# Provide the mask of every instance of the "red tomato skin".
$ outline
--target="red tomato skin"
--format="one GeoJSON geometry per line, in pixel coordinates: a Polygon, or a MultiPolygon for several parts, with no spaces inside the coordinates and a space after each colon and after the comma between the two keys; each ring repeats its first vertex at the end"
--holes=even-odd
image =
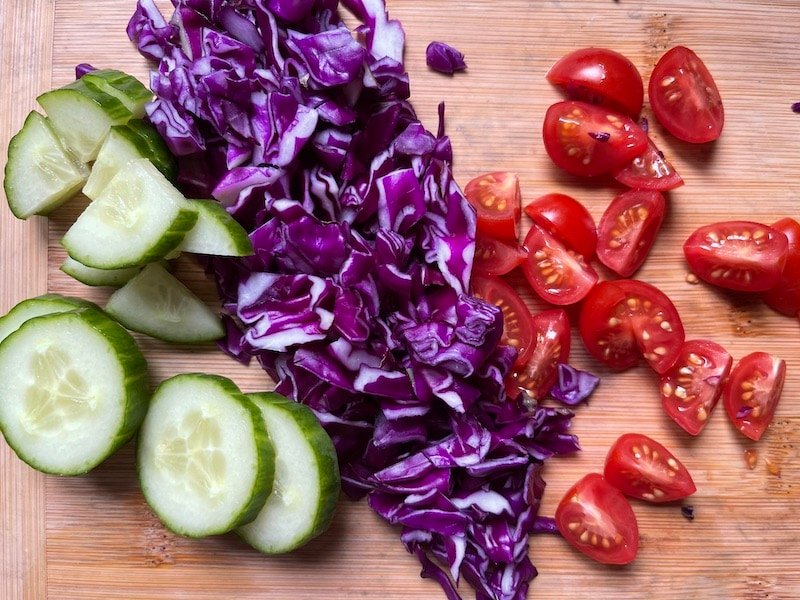
{"type": "Polygon", "coordinates": [[[563,101],[552,105],[546,113],[543,125],[543,140],[546,151],[555,164],[567,172],[577,176],[592,177],[610,173],[624,166],[644,151],[647,145],[647,136],[633,120],[626,116],[584,102],[574,101],[563,101]]]}
{"type": "Polygon", "coordinates": [[[597,243],[597,231],[594,219],[582,203],[568,195],[557,193],[551,193],[542,196],[525,206],[524,211],[532,220],[550,234],[569,248],[582,255],[588,260],[594,255],[597,243]]]}
{"type": "Polygon", "coordinates": [[[646,259],[660,229],[666,212],[666,200],[660,192],[653,190],[630,190],[617,195],[609,205],[601,218],[598,230],[597,254],[599,261],[622,277],[630,277],[639,269],[646,259]]]}
{"type": "Polygon", "coordinates": [[[613,175],[616,180],[629,188],[662,191],[672,190],[683,185],[684,181],[664,155],[650,138],[646,150],[613,175]]]}
{"type": "Polygon", "coordinates": [[[538,225],[533,224],[523,243],[528,252],[527,260],[522,265],[525,276],[533,289],[541,298],[550,303],[561,306],[577,303],[585,297],[598,280],[597,274],[591,266],[586,263],[582,256],[572,252],[538,225]]]}
{"type": "Polygon", "coordinates": [[[539,312],[533,316],[532,325],[534,333],[533,351],[525,364],[520,365],[512,371],[510,380],[506,387],[512,390],[516,388],[523,390],[532,398],[539,400],[545,397],[555,383],[558,375],[557,367],[558,363],[566,363],[569,358],[571,339],[571,334],[569,322],[566,312],[562,309],[552,309],[539,312]]]}
{"type": "Polygon", "coordinates": [[[518,352],[514,365],[523,365],[527,362],[534,350],[534,341],[533,316],[524,301],[513,287],[498,277],[486,275],[473,275],[471,282],[472,294],[490,303],[500,307],[503,313],[504,329],[501,344],[514,346],[518,352]]]}
{"type": "Polygon", "coordinates": [[[773,288],[779,280],[785,264],[789,247],[788,240],[784,234],[764,224],[747,221],[725,221],[702,226],[693,232],[684,244],[684,253],[691,270],[700,278],[713,285],[737,291],[762,292],[773,288]]]}
{"type": "Polygon", "coordinates": [[[696,492],[696,487],[690,474],[684,465],[664,445],[640,433],[629,433],[621,436],[610,448],[605,461],[604,476],[607,482],[628,496],[653,503],[665,503],[685,498],[696,492]]]}
{"type": "Polygon", "coordinates": [[[579,332],[586,348],[600,362],[615,370],[624,370],[636,365],[643,355],[652,369],[660,374],[669,369],[675,361],[685,339],[684,329],[679,314],[667,296],[656,287],[641,281],[625,279],[599,282],[584,299],[579,317],[579,332]]]}
{"type": "Polygon", "coordinates": [[[564,539],[580,552],[599,563],[621,565],[628,564],[634,560],[638,551],[639,535],[637,520],[629,502],[621,492],[609,484],[600,474],[590,473],[574,484],[563,497],[556,510],[555,516],[556,524],[564,539]],[[600,524],[593,521],[587,524],[585,507],[589,508],[588,515],[593,516],[599,515],[604,518],[600,524]],[[603,537],[606,541],[607,549],[603,545],[603,537]]]}
{"type": "Polygon", "coordinates": [[[692,143],[706,143],[717,139],[721,134],[724,122],[724,110],[719,91],[714,80],[706,66],[692,50],[682,46],[676,46],[662,56],[654,68],[649,80],[648,95],[650,104],[657,119],[672,135],[681,140],[692,143]]]}
{"type": "Polygon", "coordinates": [[[759,440],[773,419],[782,391],[786,374],[786,364],[783,360],[763,352],[755,352],[740,359],[731,372],[723,391],[724,404],[729,418],[735,427],[745,436],[755,441],[759,440]]]}
{"type": "Polygon", "coordinates": [[[686,340],[675,363],[660,379],[660,392],[664,410],[684,431],[694,436],[699,435],[708,422],[710,416],[718,402],[732,365],[732,357],[722,346],[710,340],[686,340]]]}
{"type": "Polygon", "coordinates": [[[474,272],[484,275],[499,276],[507,274],[523,263],[527,255],[526,250],[517,244],[511,244],[489,237],[478,236],[475,242],[475,253],[473,265],[474,272]]]}
{"type": "Polygon", "coordinates": [[[578,100],[606,107],[637,119],[643,106],[644,90],[642,77],[632,62],[620,53],[604,48],[583,48],[565,55],[552,66],[546,77],[549,83],[561,89],[569,99],[578,100]]]}
{"type": "Polygon", "coordinates": [[[470,180],[464,188],[464,195],[477,212],[477,234],[483,236],[490,237],[503,241],[518,243],[520,217],[521,219],[521,195],[518,176],[512,173],[503,171],[497,171],[480,175],[470,180]]]}
{"type": "Polygon", "coordinates": [[[780,313],[790,316],[800,315],[800,223],[789,217],[779,220],[771,225],[772,229],[781,232],[786,236],[789,243],[786,261],[777,284],[762,294],[763,301],[773,309],[780,313]]]}

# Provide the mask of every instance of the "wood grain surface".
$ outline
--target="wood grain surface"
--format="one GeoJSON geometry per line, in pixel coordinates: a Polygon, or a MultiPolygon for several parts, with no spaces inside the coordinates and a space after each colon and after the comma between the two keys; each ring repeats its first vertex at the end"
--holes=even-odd
{"type": "MultiPolygon", "coordinates": [[[[543,514],[552,514],[561,495],[583,473],[601,470],[606,450],[621,432],[639,431],[662,441],[687,464],[697,484],[694,521],[683,518],[678,505],[656,507],[635,503],[641,534],[640,555],[629,568],[608,568],[588,562],[556,537],[536,537],[530,553],[540,571],[529,596],[542,598],[787,599],[800,598],[800,322],[773,313],[754,299],[686,283],[681,243],[698,224],[740,217],[769,223],[783,216],[800,217],[800,118],[789,106],[800,99],[799,0],[614,1],[610,0],[388,0],[391,15],[402,20],[408,36],[407,57],[415,106],[427,126],[435,129],[436,105],[444,99],[456,157],[455,172],[460,183],[486,170],[510,170],[519,173],[525,202],[554,190],[579,197],[597,219],[618,189],[573,178],[552,167],[542,148],[540,129],[545,108],[559,97],[543,80],[549,65],[569,50],[590,45],[611,47],[630,57],[646,79],[661,53],[679,43],[696,49],[716,78],[726,109],[725,133],[716,144],[695,147],[672,139],[651,119],[651,134],[685,179],[687,185],[670,194],[668,219],[647,263],[637,275],[671,295],[684,319],[688,337],[712,337],[739,357],[757,349],[777,353],[788,362],[788,379],[774,424],[759,443],[748,442],[733,430],[720,407],[698,440],[683,433],[661,412],[654,376],[643,367],[611,376],[587,357],[576,336],[572,361],[607,376],[589,405],[580,408],[574,425],[584,447],[579,456],[548,462],[543,514]],[[465,52],[469,70],[452,78],[432,73],[424,65],[424,49],[430,40],[447,41],[465,52]],[[745,449],[758,453],[755,469],[746,468],[745,449]]],[[[435,584],[419,578],[419,566],[402,548],[396,532],[373,515],[365,504],[343,501],[330,531],[290,557],[268,558],[251,551],[233,536],[192,541],[168,533],[148,510],[137,487],[130,444],[94,472],[82,478],[42,477],[19,461],[3,442],[0,446],[0,597],[4,599],[182,598],[205,599],[238,598],[303,599],[332,598],[430,599],[444,597],[435,584]]],[[[5,148],[39,93],[71,80],[76,62],[123,69],[146,79],[147,69],[123,32],[134,0],[4,0],[0,5],[0,144],[5,148]]],[[[16,220],[0,206],[0,310],[47,290],[103,301],[108,292],[83,287],[57,270],[64,254],[57,241],[83,206],[79,199],[58,210],[50,219],[16,220]]],[[[174,373],[202,369],[231,376],[247,391],[271,386],[263,372],[238,366],[210,347],[193,350],[139,338],[150,361],[153,383],[174,373]]],[[[180,274],[202,296],[213,303],[213,289],[189,260],[181,259],[180,274]]]]}

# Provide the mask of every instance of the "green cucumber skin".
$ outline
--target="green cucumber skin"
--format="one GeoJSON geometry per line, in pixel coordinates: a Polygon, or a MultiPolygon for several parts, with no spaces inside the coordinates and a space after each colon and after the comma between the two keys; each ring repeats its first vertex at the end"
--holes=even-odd
{"type": "MultiPolygon", "coordinates": [[[[314,524],[308,535],[297,541],[292,549],[296,549],[327,530],[337,507],[341,489],[341,479],[337,454],[331,439],[321,426],[313,411],[305,405],[294,401],[274,392],[249,393],[248,396],[253,403],[262,402],[290,413],[300,428],[305,434],[310,445],[315,449],[319,478],[325,484],[320,486],[320,501],[313,519],[314,524]]],[[[253,546],[257,550],[267,553],[263,549],[253,546]]]]}
{"type": "Polygon", "coordinates": [[[62,272],[85,285],[93,287],[121,287],[134,276],[138,273],[139,269],[136,267],[131,267],[123,269],[112,269],[106,270],[93,268],[82,265],[79,267],[72,267],[78,262],[71,259],[75,262],[71,264],[65,261],[59,268],[62,272]]]}
{"type": "MultiPolygon", "coordinates": [[[[251,256],[255,253],[251,240],[242,226],[230,216],[224,208],[216,200],[198,199],[192,199],[187,201],[192,205],[197,206],[197,203],[201,203],[198,212],[203,211],[207,214],[211,214],[210,218],[214,219],[214,213],[225,213],[215,220],[220,223],[229,234],[229,239],[234,242],[233,249],[233,253],[224,255],[237,256],[251,256]]],[[[187,252],[204,253],[193,250],[191,244],[185,243],[190,239],[191,231],[180,248],[187,252]]],[[[200,221],[199,215],[197,220],[200,221]]]]}
{"type": "Polygon", "coordinates": [[[70,83],[54,91],[65,90],[74,90],[101,106],[109,119],[115,122],[126,122],[133,117],[131,111],[117,98],[105,92],[93,85],[89,85],[84,81],[78,80],[70,83]]]}
{"type": "Polygon", "coordinates": [[[0,317],[0,343],[29,319],[22,320],[16,327],[13,327],[14,322],[18,319],[17,315],[24,311],[29,307],[38,305],[43,306],[47,306],[47,312],[43,312],[36,316],[61,312],[65,312],[79,308],[92,308],[100,310],[100,307],[93,303],[80,298],[65,296],[53,293],[49,293],[21,301],[13,307],[4,315],[0,317]]]}
{"type": "Polygon", "coordinates": [[[86,73],[81,79],[88,85],[110,95],[117,97],[136,118],[144,117],[146,104],[152,100],[153,93],[136,78],[121,71],[110,69],[103,69],[86,73]]]}
{"type": "Polygon", "coordinates": [[[247,501],[245,507],[233,520],[216,531],[205,532],[199,536],[174,527],[161,516],[148,498],[148,488],[142,474],[141,444],[137,450],[137,473],[141,489],[151,509],[168,530],[184,537],[201,538],[226,533],[255,519],[269,496],[272,492],[275,472],[274,451],[259,409],[253,403],[236,385],[232,380],[218,375],[203,373],[187,373],[174,376],[161,382],[153,394],[152,403],[159,402],[159,392],[167,386],[180,385],[181,380],[188,378],[199,378],[217,385],[246,411],[252,423],[254,442],[258,449],[258,458],[256,483],[253,487],[253,493],[247,501]]]}
{"type": "Polygon", "coordinates": [[[128,128],[142,140],[148,148],[148,157],[153,164],[169,181],[174,182],[177,176],[177,163],[164,141],[153,126],[140,119],[132,119],[126,124],[128,128]]]}
{"type": "Polygon", "coordinates": [[[147,363],[134,339],[125,329],[96,308],[79,308],[75,310],[35,317],[26,322],[16,331],[12,333],[0,344],[0,348],[9,343],[25,329],[52,321],[54,325],[59,319],[78,318],[98,332],[116,349],[119,362],[123,369],[123,382],[125,398],[124,421],[101,458],[95,461],[87,463],[83,468],[67,472],[49,470],[30,458],[23,456],[13,444],[13,440],[2,431],[8,444],[21,460],[36,470],[47,474],[67,476],[77,476],[86,474],[103,462],[134,436],[144,419],[149,401],[147,363]]]}

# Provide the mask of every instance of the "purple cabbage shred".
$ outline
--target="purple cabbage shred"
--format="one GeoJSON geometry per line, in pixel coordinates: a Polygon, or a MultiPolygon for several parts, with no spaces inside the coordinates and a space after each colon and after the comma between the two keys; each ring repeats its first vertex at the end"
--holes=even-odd
{"type": "Polygon", "coordinates": [[[438,72],[446,74],[453,74],[458,71],[464,71],[467,67],[463,54],[455,48],[443,42],[433,41],[426,47],[426,63],[428,67],[438,72]]]}
{"type": "MultiPolygon", "coordinates": [[[[249,231],[256,253],[249,257],[208,259],[223,303],[226,332],[220,348],[241,362],[255,361],[277,382],[276,391],[311,407],[337,446],[344,491],[353,499],[367,497],[370,508],[399,529],[402,543],[422,564],[422,576],[436,579],[450,599],[460,598],[457,587],[462,578],[477,590],[477,599],[522,600],[536,571],[528,556],[529,534],[554,531],[552,521],[537,515],[545,484],[541,474],[545,459],[579,450],[577,439],[569,433],[572,413],[565,409],[525,406],[505,396],[504,381],[516,357],[515,350],[499,343],[503,325],[501,311],[469,294],[477,218],[452,176],[452,148],[444,132],[444,107],[436,136],[424,129],[409,101],[409,81],[402,62],[405,34],[399,22],[389,18],[383,0],[342,0],[342,5],[362,22],[353,36],[340,18],[338,0],[174,0],[175,14],[167,21],[150,0],[140,0],[126,30],[143,55],[155,61],[150,83],[156,96],[146,113],[179,160],[179,184],[186,195],[212,195],[249,231]]],[[[586,383],[567,394],[585,393],[586,383]]]]}
{"type": "Polygon", "coordinates": [[[579,370],[565,363],[559,363],[557,367],[557,372],[558,376],[556,384],[552,387],[549,393],[555,399],[569,406],[575,406],[586,400],[594,392],[600,381],[599,377],[588,372],[579,370]]]}
{"type": "Polygon", "coordinates": [[[796,113],[800,114],[800,102],[794,102],[791,106],[791,110],[795,113],[796,113]]]}

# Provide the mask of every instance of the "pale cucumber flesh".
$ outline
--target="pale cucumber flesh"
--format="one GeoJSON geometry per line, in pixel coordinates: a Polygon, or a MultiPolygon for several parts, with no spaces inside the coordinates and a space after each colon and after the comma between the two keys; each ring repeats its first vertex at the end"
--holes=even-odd
{"type": "Polygon", "coordinates": [[[41,296],[31,298],[21,301],[0,318],[0,342],[20,327],[25,322],[35,317],[44,315],[70,311],[79,308],[98,307],[92,303],[82,299],[54,294],[46,294],[41,296]]]}
{"type": "Polygon", "coordinates": [[[247,232],[218,202],[211,200],[189,200],[190,205],[198,212],[198,220],[194,227],[186,236],[179,249],[186,252],[218,256],[247,256],[253,254],[253,247],[247,232]]]}
{"type": "Polygon", "coordinates": [[[84,265],[68,256],[60,267],[60,270],[74,279],[86,285],[98,287],[120,287],[126,283],[142,269],[139,267],[130,267],[118,269],[98,269],[84,265]]]}

